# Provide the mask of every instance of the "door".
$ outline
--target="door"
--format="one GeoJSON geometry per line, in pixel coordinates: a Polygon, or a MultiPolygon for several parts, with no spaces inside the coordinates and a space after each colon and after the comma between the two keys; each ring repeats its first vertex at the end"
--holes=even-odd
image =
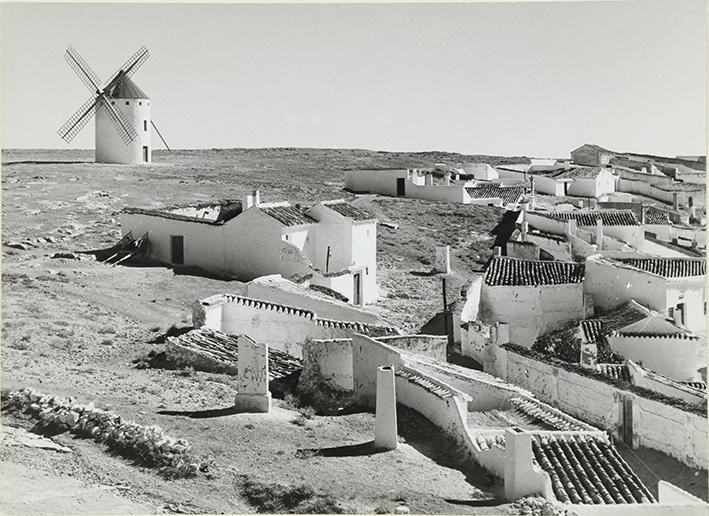
{"type": "Polygon", "coordinates": [[[405,178],[397,178],[397,196],[404,196],[405,194],[405,178]]]}
{"type": "Polygon", "coordinates": [[[171,238],[171,263],[175,264],[180,265],[184,264],[184,237],[180,235],[172,235],[171,238]]]}
{"type": "Polygon", "coordinates": [[[149,160],[149,153],[148,146],[143,146],[143,161],[147,163],[149,160]]]}
{"type": "Polygon", "coordinates": [[[358,305],[361,304],[361,273],[357,273],[353,275],[353,303],[358,305]]]}
{"type": "Polygon", "coordinates": [[[633,407],[632,398],[628,396],[623,396],[623,417],[622,438],[623,442],[631,448],[633,447],[633,407]]]}

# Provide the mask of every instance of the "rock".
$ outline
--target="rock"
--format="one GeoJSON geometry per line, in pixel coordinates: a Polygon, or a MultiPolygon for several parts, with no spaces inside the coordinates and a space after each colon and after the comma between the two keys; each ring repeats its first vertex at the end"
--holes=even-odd
{"type": "Polygon", "coordinates": [[[403,505],[400,505],[396,507],[394,513],[397,514],[409,514],[410,512],[409,508],[407,506],[403,505]]]}
{"type": "Polygon", "coordinates": [[[4,245],[11,248],[23,250],[29,250],[32,248],[28,244],[16,242],[5,242],[4,245]]]}

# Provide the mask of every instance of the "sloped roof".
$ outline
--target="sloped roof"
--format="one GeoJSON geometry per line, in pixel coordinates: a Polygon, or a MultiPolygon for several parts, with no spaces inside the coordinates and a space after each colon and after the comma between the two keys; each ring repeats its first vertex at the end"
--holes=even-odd
{"type": "Polygon", "coordinates": [[[670,225],[669,214],[666,212],[658,209],[651,206],[647,206],[643,208],[644,223],[652,225],[670,225]]]}
{"type": "Polygon", "coordinates": [[[534,436],[532,441],[534,457],[539,466],[550,475],[552,488],[558,500],[563,503],[590,504],[653,503],[655,499],[648,489],[611,444],[590,436],[576,435],[560,436],[534,436]]]}
{"type": "Polygon", "coordinates": [[[501,187],[498,185],[483,185],[485,186],[467,187],[465,189],[472,199],[501,198],[504,204],[512,204],[517,203],[522,195],[524,195],[524,187],[501,187]]]}
{"type": "Polygon", "coordinates": [[[598,341],[601,337],[634,323],[647,318],[648,314],[637,308],[631,301],[613,310],[611,310],[595,318],[580,321],[582,332],[585,340],[592,343],[598,341]]]}
{"type": "Polygon", "coordinates": [[[596,178],[602,172],[611,170],[604,167],[576,167],[569,169],[559,171],[549,175],[555,178],[560,179],[564,178],[585,179],[590,178],[588,179],[596,178]]]}
{"type": "Polygon", "coordinates": [[[238,216],[242,211],[242,201],[226,199],[212,202],[183,204],[175,205],[163,208],[153,209],[149,209],[126,207],[120,213],[139,214],[188,222],[193,222],[212,225],[221,225],[238,216]],[[221,207],[216,218],[198,217],[176,213],[176,211],[187,208],[193,208],[197,210],[204,208],[216,207],[217,206],[221,207]]]}
{"type": "Polygon", "coordinates": [[[572,262],[527,260],[500,256],[491,258],[485,270],[484,282],[487,286],[527,286],[550,285],[581,283],[584,277],[584,264],[572,262]]]}
{"type": "Polygon", "coordinates": [[[141,89],[129,78],[124,76],[123,78],[116,81],[106,93],[107,96],[112,98],[129,99],[144,99],[149,100],[149,98],[145,92],[141,89]]]}
{"type": "MultiPolygon", "coordinates": [[[[168,343],[200,356],[208,363],[214,364],[222,370],[236,373],[238,362],[238,350],[239,344],[237,336],[231,335],[205,327],[192,330],[180,336],[168,338],[168,343]]],[[[269,373],[269,382],[285,377],[302,369],[302,360],[294,357],[287,353],[269,347],[268,353],[269,373]]],[[[195,363],[206,363],[202,361],[195,363]]]]}
{"type": "Polygon", "coordinates": [[[594,226],[598,223],[596,221],[600,218],[604,226],[639,226],[640,222],[635,215],[632,210],[575,210],[571,211],[535,211],[530,213],[552,219],[562,221],[575,220],[579,226],[594,226]]]}
{"type": "Polygon", "coordinates": [[[671,258],[650,257],[646,258],[610,258],[610,261],[619,263],[653,274],[667,278],[689,277],[702,276],[706,274],[706,261],[702,258],[671,258]]]}
{"type": "Polygon", "coordinates": [[[317,223],[317,221],[311,217],[307,215],[297,207],[288,205],[284,205],[282,206],[257,206],[261,211],[286,226],[293,226],[317,223]]]}
{"type": "Polygon", "coordinates": [[[585,144],[581,146],[580,147],[573,150],[570,152],[575,152],[580,150],[584,148],[590,148],[594,150],[599,151],[610,153],[614,153],[615,152],[595,144],[585,144]]]}
{"type": "Polygon", "coordinates": [[[332,202],[326,202],[322,204],[332,210],[346,217],[356,221],[367,221],[377,219],[372,214],[365,210],[355,206],[345,201],[336,201],[332,202]]]}

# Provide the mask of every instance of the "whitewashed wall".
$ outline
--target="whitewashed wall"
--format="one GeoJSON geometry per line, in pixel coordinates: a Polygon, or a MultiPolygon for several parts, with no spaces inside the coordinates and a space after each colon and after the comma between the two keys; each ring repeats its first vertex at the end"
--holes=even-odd
{"type": "Polygon", "coordinates": [[[670,336],[632,336],[612,335],[607,337],[611,349],[636,362],[642,362],[642,366],[679,381],[696,381],[699,377],[698,369],[707,366],[706,342],[698,339],[678,338],[670,336]]]}

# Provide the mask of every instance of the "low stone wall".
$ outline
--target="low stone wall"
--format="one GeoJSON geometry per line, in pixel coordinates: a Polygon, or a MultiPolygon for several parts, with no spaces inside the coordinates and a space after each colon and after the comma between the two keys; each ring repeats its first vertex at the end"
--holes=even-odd
{"type": "Polygon", "coordinates": [[[328,340],[309,340],[303,346],[303,369],[298,383],[299,389],[317,388],[320,384],[324,384],[334,389],[353,391],[353,370],[352,339],[330,339],[328,340]]]}
{"type": "Polygon", "coordinates": [[[80,436],[89,437],[129,457],[138,457],[147,464],[158,468],[167,477],[192,477],[207,466],[192,458],[190,443],[183,439],[176,439],[168,435],[158,425],[146,426],[130,421],[126,421],[114,413],[95,408],[92,403],[83,406],[70,398],[60,398],[42,394],[30,389],[24,389],[3,395],[2,410],[24,412],[39,420],[39,424],[47,429],[67,431],[80,436]]]}

